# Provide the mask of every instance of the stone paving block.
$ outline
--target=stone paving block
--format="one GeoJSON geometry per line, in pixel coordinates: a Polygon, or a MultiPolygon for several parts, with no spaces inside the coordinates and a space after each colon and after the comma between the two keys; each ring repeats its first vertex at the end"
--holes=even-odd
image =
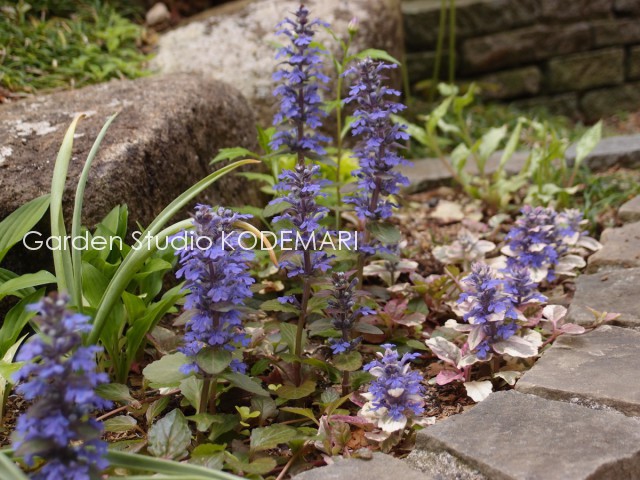
{"type": "Polygon", "coordinates": [[[417,433],[416,450],[438,452],[447,451],[492,480],[616,480],[640,478],[640,421],[617,412],[592,409],[564,402],[559,402],[512,391],[495,393],[469,411],[449,418],[417,433]]]}
{"type": "Polygon", "coordinates": [[[640,221],[640,195],[639,195],[628,201],[621,206],[618,211],[618,218],[622,221],[627,223],[632,222],[640,221]]]}
{"type": "Polygon", "coordinates": [[[612,228],[604,230],[600,240],[604,247],[589,257],[586,272],[590,273],[607,270],[612,270],[624,268],[640,267],[640,222],[633,222],[625,225],[619,228],[612,228]]]}
{"type": "Polygon", "coordinates": [[[528,393],[554,400],[561,400],[593,407],[611,407],[627,415],[640,416],[640,384],[639,380],[640,362],[640,332],[615,326],[603,325],[595,330],[581,335],[562,335],[554,344],[518,382],[515,388],[522,393],[528,393]]]}
{"type": "Polygon", "coordinates": [[[609,324],[633,327],[640,327],[640,310],[638,306],[638,298],[640,298],[640,268],[630,268],[611,271],[580,275],[576,281],[576,290],[567,317],[568,322],[584,325],[593,324],[594,317],[587,307],[589,307],[601,312],[614,312],[622,315],[609,324]]]}
{"type": "MultiPolygon", "coordinates": [[[[602,139],[586,158],[584,162],[586,166],[593,170],[603,170],[615,165],[630,168],[635,168],[640,167],[640,134],[634,135],[625,135],[609,137],[602,139]]],[[[572,165],[575,160],[576,151],[575,144],[570,146],[565,155],[568,162],[572,165]]]]}
{"type": "Polygon", "coordinates": [[[624,82],[624,51],[622,47],[609,48],[553,58],[548,63],[548,87],[555,92],[579,90],[584,90],[599,87],[620,84],[624,82]]]}
{"type": "Polygon", "coordinates": [[[427,477],[422,473],[409,467],[406,463],[389,455],[378,453],[374,453],[372,458],[368,460],[356,459],[347,459],[337,458],[334,464],[304,472],[293,477],[296,480],[387,480],[397,478],[404,480],[437,480],[432,477],[427,477]]]}

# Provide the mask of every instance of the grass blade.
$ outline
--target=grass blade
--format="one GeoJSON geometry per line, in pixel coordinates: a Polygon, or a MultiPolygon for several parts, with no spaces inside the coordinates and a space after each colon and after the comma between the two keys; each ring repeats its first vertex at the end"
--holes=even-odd
{"type": "Polygon", "coordinates": [[[180,478],[194,477],[203,479],[214,480],[239,480],[242,478],[226,472],[210,469],[197,465],[182,463],[140,455],[122,452],[110,451],[105,455],[111,466],[131,469],[136,470],[150,471],[166,475],[176,475],[180,478]]]}
{"type": "MultiPolygon", "coordinates": [[[[118,114],[116,113],[110,117],[103,126],[90,151],[80,176],[76,190],[71,231],[71,238],[73,239],[80,236],[82,211],[85,188],[92,162],[97,154],[101,143],[109,127],[118,114]]],[[[74,247],[74,243],[72,240],[71,245],[71,258],[73,269],[74,290],[77,292],[77,308],[81,314],[83,309],[82,292],[82,269],[81,250],[74,247]]]]}
{"type": "Polygon", "coordinates": [[[54,249],[52,253],[59,292],[68,291],[75,304],[79,304],[76,294],[73,290],[73,273],[70,252],[69,252],[63,213],[62,203],[68,169],[72,154],[74,135],[78,121],[82,118],[83,114],[77,114],[65,134],[65,135],[56,159],[51,186],[51,199],[50,210],[51,232],[52,236],[60,239],[60,249],[54,249]]]}

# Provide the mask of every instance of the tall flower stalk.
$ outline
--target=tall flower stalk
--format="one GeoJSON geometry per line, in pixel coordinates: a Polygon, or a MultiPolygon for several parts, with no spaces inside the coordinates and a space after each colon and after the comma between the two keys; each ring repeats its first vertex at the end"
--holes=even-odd
{"type": "Polygon", "coordinates": [[[95,393],[96,386],[109,381],[105,373],[96,373],[96,355],[102,348],[95,346],[82,347],[82,334],[90,331],[89,317],[67,311],[68,298],[53,294],[31,308],[41,314],[34,320],[40,330],[37,336],[23,347],[17,356],[18,361],[27,362],[17,373],[14,378],[19,383],[16,391],[33,404],[18,419],[13,439],[13,447],[18,455],[23,456],[27,465],[33,465],[36,457],[46,460],[46,464],[30,477],[35,480],[88,480],[96,477],[109,465],[103,457],[107,450],[106,443],[101,440],[102,426],[92,415],[94,411],[112,407],[110,403],[95,393]]]}
{"type": "Polygon", "coordinates": [[[179,350],[192,360],[181,368],[184,373],[194,373],[204,379],[199,412],[203,414],[206,410],[215,411],[217,374],[228,366],[235,372],[244,372],[246,367],[242,361],[231,357],[236,348],[248,346],[248,338],[243,329],[241,312],[238,307],[253,295],[249,287],[255,280],[249,275],[249,263],[253,258],[253,253],[239,246],[239,233],[233,224],[250,217],[222,208],[215,210],[205,205],[198,205],[193,221],[196,231],[185,232],[185,246],[177,251],[181,267],[175,276],[185,279],[185,288],[189,290],[184,307],[194,313],[186,324],[185,343],[179,350]],[[207,357],[215,359],[213,366],[207,357]]]}
{"type": "MultiPolygon", "coordinates": [[[[345,353],[350,351],[358,345],[360,339],[352,339],[351,332],[356,321],[363,315],[373,313],[370,309],[362,307],[358,307],[355,289],[357,285],[357,279],[350,280],[344,272],[335,272],[332,277],[333,288],[326,312],[330,316],[333,327],[341,332],[341,337],[338,339],[330,339],[330,347],[334,355],[345,353]]],[[[343,371],[342,386],[342,394],[346,395],[350,393],[350,376],[348,371],[343,371]]]]}
{"type": "Polygon", "coordinates": [[[389,197],[399,192],[399,186],[408,184],[408,179],[395,169],[406,161],[399,155],[398,150],[403,147],[399,142],[409,138],[404,126],[393,123],[391,116],[404,110],[405,106],[390,99],[400,96],[400,92],[384,85],[386,79],[385,72],[397,66],[366,58],[350,69],[344,74],[355,75],[355,80],[350,89],[346,102],[355,104],[355,120],[352,126],[353,135],[360,139],[355,151],[360,163],[360,168],[356,173],[358,179],[358,191],[345,199],[346,203],[353,204],[356,212],[361,221],[364,232],[364,241],[358,263],[358,281],[362,285],[362,274],[366,255],[373,253],[374,249],[370,244],[371,239],[367,224],[391,217],[393,204],[389,197]]]}
{"type": "MultiPolygon", "coordinates": [[[[287,220],[292,223],[299,237],[307,247],[281,262],[290,277],[301,276],[303,287],[295,344],[295,356],[302,357],[302,340],[311,293],[312,277],[316,271],[326,271],[329,267],[327,255],[322,252],[310,250],[307,243],[311,237],[320,233],[320,223],[329,211],[315,202],[324,184],[318,180],[319,167],[307,165],[306,160],[315,158],[326,153],[322,145],[328,138],[315,131],[322,125],[321,118],[324,114],[320,108],[322,102],[319,92],[321,85],[329,80],[321,71],[322,59],[320,49],[311,46],[316,27],[320,25],[327,26],[322,21],[309,19],[309,12],[302,4],[295,13],[295,19],[286,19],[280,23],[278,33],[288,37],[291,43],[279,49],[276,58],[281,60],[281,65],[273,78],[281,83],[273,92],[280,100],[280,108],[273,121],[279,128],[271,143],[273,150],[283,149],[297,155],[296,167],[292,170],[285,170],[279,177],[280,182],[275,186],[275,190],[284,193],[283,197],[275,199],[273,203],[287,203],[288,207],[281,216],[277,217],[273,221],[287,220]]],[[[302,382],[300,364],[296,362],[295,369],[296,383],[302,382]]]]}

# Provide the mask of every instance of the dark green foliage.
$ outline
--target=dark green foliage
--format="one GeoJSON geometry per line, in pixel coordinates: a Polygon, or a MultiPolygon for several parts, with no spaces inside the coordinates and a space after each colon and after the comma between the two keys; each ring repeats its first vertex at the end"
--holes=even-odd
{"type": "Polygon", "coordinates": [[[0,55],[0,85],[12,91],[34,92],[40,90],[77,87],[105,81],[114,78],[135,78],[146,74],[144,64],[148,57],[140,49],[144,35],[144,29],[125,17],[109,3],[84,1],[80,2],[63,1],[59,2],[34,1],[32,5],[21,0],[17,3],[9,0],[0,0],[0,43],[3,49],[0,55]]]}

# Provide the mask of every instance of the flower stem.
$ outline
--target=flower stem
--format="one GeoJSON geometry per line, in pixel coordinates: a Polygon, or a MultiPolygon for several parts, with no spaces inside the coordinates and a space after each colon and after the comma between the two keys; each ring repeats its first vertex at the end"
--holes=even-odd
{"type": "Polygon", "coordinates": [[[311,259],[311,253],[307,250],[303,250],[303,257],[305,274],[303,281],[303,292],[301,304],[301,308],[296,331],[295,350],[294,354],[297,356],[300,361],[294,364],[295,380],[298,386],[302,383],[301,367],[302,353],[302,347],[303,335],[306,321],[308,305],[311,294],[311,274],[312,270],[311,259]]]}

